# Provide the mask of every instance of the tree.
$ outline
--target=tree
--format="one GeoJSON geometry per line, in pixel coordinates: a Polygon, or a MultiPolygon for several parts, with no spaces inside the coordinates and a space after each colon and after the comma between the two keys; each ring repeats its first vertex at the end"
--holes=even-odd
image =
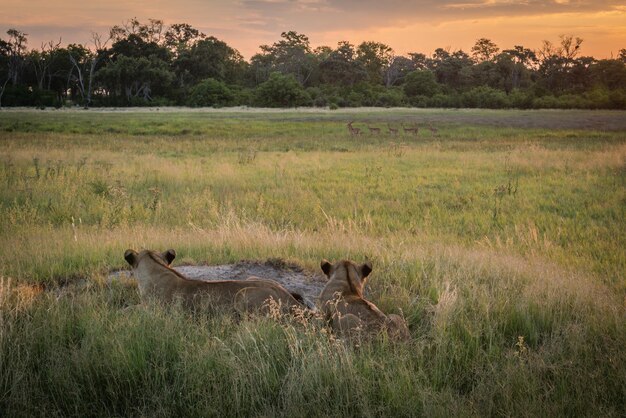
{"type": "Polygon", "coordinates": [[[538,73],[539,77],[538,82],[539,86],[548,90],[551,92],[556,93],[564,91],[567,86],[567,80],[566,82],[568,62],[565,59],[555,54],[548,56],[544,56],[542,51],[541,56],[543,57],[540,65],[538,69],[538,73]]]}
{"type": "Polygon", "coordinates": [[[554,57],[560,58],[566,61],[571,61],[577,56],[580,51],[581,46],[584,40],[578,37],[574,38],[573,35],[560,35],[559,37],[560,41],[558,46],[556,46],[550,41],[544,40],[541,47],[538,52],[538,54],[542,62],[550,59],[554,57]]]}
{"type": "MultiPolygon", "coordinates": [[[[163,61],[168,62],[171,60],[171,52],[164,46],[156,42],[149,40],[140,34],[132,33],[125,38],[119,39],[113,43],[107,55],[109,59],[114,61],[119,56],[133,57],[136,58],[153,56],[163,61]]],[[[119,38],[119,34],[113,35],[119,38]]]]}
{"type": "Polygon", "coordinates": [[[9,41],[2,41],[3,54],[6,58],[6,62],[8,69],[7,76],[2,85],[2,89],[0,92],[0,108],[2,97],[6,91],[6,87],[9,81],[11,81],[13,86],[17,86],[20,74],[25,63],[25,58],[27,39],[28,34],[15,29],[10,29],[6,32],[9,36],[9,41]]]}
{"type": "Polygon", "coordinates": [[[255,86],[263,82],[268,80],[273,68],[273,57],[268,54],[263,54],[261,53],[253,55],[250,62],[250,70],[251,76],[250,76],[255,86]]]}
{"type": "Polygon", "coordinates": [[[471,49],[473,60],[478,63],[486,61],[493,61],[499,52],[499,48],[495,43],[490,40],[486,38],[479,38],[471,49]]]}
{"type": "Polygon", "coordinates": [[[539,84],[543,87],[555,93],[559,93],[568,89],[572,80],[570,76],[572,69],[576,64],[575,58],[579,53],[583,40],[577,37],[575,38],[571,35],[561,35],[559,45],[554,45],[551,41],[544,40],[542,45],[537,54],[540,58],[540,64],[538,68],[538,72],[540,77],[539,84]]]}
{"type": "Polygon", "coordinates": [[[166,46],[177,56],[183,51],[188,50],[192,45],[201,40],[206,38],[205,34],[194,28],[190,25],[186,23],[177,23],[169,26],[164,35],[164,41],[166,46]]]}
{"type": "Polygon", "coordinates": [[[158,96],[180,104],[221,106],[241,101],[266,105],[289,106],[311,103],[322,106],[332,103],[344,106],[405,104],[407,96],[414,105],[460,106],[505,105],[532,107],[537,97],[547,96],[540,104],[554,106],[579,106],[623,107],[626,102],[624,87],[626,49],[620,49],[618,59],[597,61],[593,57],[581,56],[582,38],[562,34],[555,43],[546,40],[536,52],[520,45],[501,51],[495,43],[486,38],[477,39],[469,55],[461,50],[437,48],[431,56],[416,52],[397,57],[387,44],[371,41],[363,42],[356,47],[348,42],[339,42],[336,47],[321,46],[313,49],[307,36],[294,31],[282,32],[279,40],[270,45],[261,45],[259,51],[248,63],[238,51],[217,38],[206,35],[186,22],[166,26],[161,19],[148,19],[145,23],[134,18],[111,28],[107,40],[94,33],[90,44],[61,46],[61,41],[49,42],[29,51],[26,46],[27,35],[15,29],[8,30],[9,39],[0,40],[0,101],[23,105],[59,103],[67,96],[90,107],[95,92],[109,104],[142,104],[158,96]]]}
{"type": "Polygon", "coordinates": [[[0,108],[1,106],[1,101],[7,85],[10,80],[9,73],[10,47],[10,43],[0,39],[0,83],[2,83],[0,86],[0,108]]]}
{"type": "Polygon", "coordinates": [[[234,95],[230,89],[223,82],[210,78],[195,85],[191,90],[187,104],[191,106],[226,106],[232,104],[234,99],[234,95]]]}
{"type": "Polygon", "coordinates": [[[460,50],[450,53],[446,50],[438,48],[433,55],[433,67],[438,83],[443,84],[455,89],[461,89],[467,85],[471,77],[470,69],[474,63],[464,51],[460,50]]]}
{"type": "Polygon", "coordinates": [[[437,48],[434,52],[432,57],[432,61],[433,65],[437,63],[437,62],[441,62],[446,60],[450,58],[451,55],[449,51],[450,49],[449,47],[447,48],[437,48]]]}
{"type": "Polygon", "coordinates": [[[331,47],[327,46],[320,46],[316,48],[313,52],[318,61],[322,61],[326,59],[332,54],[333,50],[331,47]]]}
{"type": "Polygon", "coordinates": [[[65,97],[69,88],[69,75],[73,68],[71,63],[68,59],[68,48],[59,48],[51,54],[52,63],[48,75],[48,82],[47,89],[57,92],[59,97],[65,97]]]}
{"type": "Polygon", "coordinates": [[[516,63],[520,64],[529,69],[536,67],[538,60],[536,55],[534,51],[519,45],[515,45],[513,49],[504,50],[502,53],[511,57],[516,63]]]}
{"type": "Polygon", "coordinates": [[[590,68],[591,77],[594,83],[605,87],[610,90],[622,89],[626,90],[626,66],[624,62],[616,59],[607,60],[600,60],[591,65],[590,68]]]}
{"type": "Polygon", "coordinates": [[[567,59],[572,60],[577,56],[580,51],[581,46],[583,42],[583,39],[578,37],[574,38],[573,35],[560,35],[560,46],[557,51],[560,55],[567,59]]]}
{"type": "Polygon", "coordinates": [[[583,56],[585,57],[575,58],[567,71],[567,76],[566,80],[567,84],[567,90],[581,93],[591,88],[593,82],[590,70],[591,66],[597,61],[592,57],[583,56]]]}
{"type": "Polygon", "coordinates": [[[496,57],[495,63],[502,80],[502,84],[499,88],[503,88],[508,94],[511,90],[530,85],[531,69],[535,67],[536,59],[534,52],[521,46],[515,46],[514,49],[505,50],[496,57]]]}
{"type": "Polygon", "coordinates": [[[251,66],[256,72],[255,77],[257,81],[264,81],[271,72],[279,72],[283,74],[291,74],[302,85],[306,85],[314,71],[315,57],[311,50],[308,36],[292,31],[281,33],[281,40],[269,46],[264,44],[260,47],[262,52],[253,56],[251,60],[251,66]]]}
{"type": "MultiPolygon", "coordinates": [[[[506,89],[505,80],[506,76],[500,73],[501,67],[493,61],[481,61],[471,67],[471,82],[469,83],[471,87],[484,86],[488,86],[494,88],[506,89]]],[[[499,60],[501,65],[505,65],[509,63],[504,59],[499,60]]],[[[510,85],[508,89],[510,91],[510,85]]]]}
{"type": "Polygon", "coordinates": [[[146,101],[151,101],[153,98],[153,93],[164,93],[175,77],[167,64],[154,55],[147,57],[136,57],[121,55],[116,60],[103,67],[98,71],[97,76],[102,79],[107,86],[110,92],[121,93],[125,96],[128,104],[132,104],[135,98],[140,98],[146,101]]]}
{"type": "Polygon", "coordinates": [[[142,24],[136,17],[124,22],[121,26],[116,25],[111,28],[110,33],[112,39],[114,43],[130,38],[132,34],[146,43],[160,44],[164,39],[164,24],[162,20],[149,18],[147,24],[142,24]]]}
{"type": "Polygon", "coordinates": [[[39,89],[55,93],[56,97],[56,104],[60,104],[66,95],[70,85],[70,81],[69,76],[73,69],[71,63],[68,59],[68,49],[60,47],[60,40],[58,44],[54,44],[53,42],[49,42],[45,48],[46,50],[44,54],[45,62],[44,67],[46,71],[37,72],[37,85],[39,89]]]}
{"type": "Polygon", "coordinates": [[[191,49],[200,41],[206,39],[206,35],[190,25],[186,23],[177,23],[169,26],[164,35],[164,44],[172,54],[173,58],[172,65],[179,87],[183,88],[188,84],[202,79],[202,74],[195,75],[192,68],[190,68],[193,61],[191,49]]]}
{"type": "Polygon", "coordinates": [[[386,44],[370,41],[361,43],[356,50],[356,58],[361,64],[367,73],[368,81],[375,84],[381,84],[383,80],[383,73],[390,65],[394,57],[394,50],[386,44]]]}
{"type": "Polygon", "coordinates": [[[415,63],[411,59],[401,56],[397,56],[399,57],[394,57],[392,61],[389,66],[385,70],[383,76],[386,88],[388,88],[392,86],[402,84],[407,74],[417,69],[415,63]]]}
{"type": "Polygon", "coordinates": [[[352,86],[356,83],[363,80],[367,77],[367,72],[360,61],[355,60],[355,51],[353,45],[346,41],[340,41],[336,49],[331,52],[326,59],[322,60],[319,65],[320,79],[324,83],[347,86],[352,86]]]}
{"type": "Polygon", "coordinates": [[[88,106],[90,101],[86,100],[89,83],[90,75],[90,69],[93,57],[93,52],[81,44],[71,44],[67,46],[67,51],[71,68],[68,74],[68,84],[71,91],[72,98],[75,98],[78,94],[84,106],[88,106]]]}
{"type": "Polygon", "coordinates": [[[416,70],[433,69],[433,60],[432,60],[422,53],[416,53],[414,52],[407,55],[410,57],[412,63],[416,70]]]}
{"type": "Polygon", "coordinates": [[[94,80],[98,65],[108,53],[106,46],[113,36],[110,32],[108,39],[104,40],[100,34],[92,32],[92,41],[95,51],[91,51],[81,45],[76,45],[72,44],[68,48],[69,59],[76,74],[71,72],[68,77],[73,80],[83,100],[83,106],[88,107],[91,105],[94,80]]]}
{"type": "Polygon", "coordinates": [[[51,41],[41,45],[41,51],[34,50],[30,52],[28,61],[30,62],[34,69],[37,81],[38,88],[41,90],[45,88],[44,82],[48,81],[46,84],[48,88],[50,87],[52,75],[50,74],[50,68],[53,63],[54,65],[53,59],[60,48],[61,41],[60,38],[58,44],[51,41]]]}
{"type": "Polygon", "coordinates": [[[110,38],[114,41],[110,49],[105,51],[106,62],[96,73],[97,78],[101,81],[110,95],[116,96],[120,94],[125,97],[127,103],[131,104],[138,98],[148,101],[152,100],[154,95],[161,95],[166,94],[175,76],[170,68],[173,53],[166,47],[163,21],[151,18],[147,24],[143,24],[135,18],[130,20],[121,26],[114,26],[110,32],[110,38]]]}
{"type": "Polygon", "coordinates": [[[209,37],[200,40],[193,44],[189,51],[175,59],[173,65],[179,79],[185,83],[194,84],[201,80],[208,78],[213,78],[221,81],[234,82],[242,77],[246,64],[243,58],[239,52],[229,46],[224,42],[214,37],[209,37]]]}

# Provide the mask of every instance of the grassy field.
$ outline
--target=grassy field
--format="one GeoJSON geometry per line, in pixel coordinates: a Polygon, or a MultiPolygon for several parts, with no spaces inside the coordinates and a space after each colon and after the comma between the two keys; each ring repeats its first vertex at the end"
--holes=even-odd
{"type": "Polygon", "coordinates": [[[274,111],[240,110],[193,111],[155,109],[136,111],[1,111],[0,121],[0,416],[97,416],[381,416],[549,416],[568,415],[623,416],[626,412],[626,121],[625,112],[433,110],[274,111]],[[108,271],[125,267],[125,248],[177,249],[178,263],[209,264],[278,257],[315,271],[321,258],[371,260],[374,266],[367,295],[385,311],[404,314],[413,336],[408,343],[396,343],[384,339],[354,344],[335,339],[319,321],[275,321],[268,319],[194,316],[175,307],[128,308],[139,302],[134,283],[106,281],[108,271]],[[353,120],[355,127],[420,124],[419,135],[349,135],[345,123],[353,120]],[[438,128],[437,136],[425,128],[430,122],[438,128]]]}

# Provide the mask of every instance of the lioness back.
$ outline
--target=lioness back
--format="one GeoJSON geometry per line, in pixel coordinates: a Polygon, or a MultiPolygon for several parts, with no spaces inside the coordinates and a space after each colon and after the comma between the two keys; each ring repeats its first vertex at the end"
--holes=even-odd
{"type": "Polygon", "coordinates": [[[142,300],[156,299],[165,302],[180,300],[187,306],[195,306],[204,305],[211,308],[232,310],[244,306],[246,311],[261,311],[271,298],[280,306],[282,311],[288,311],[294,308],[306,308],[278,283],[270,280],[254,278],[247,280],[229,280],[207,281],[191,280],[169,267],[176,254],[174,250],[169,250],[162,254],[148,250],[137,252],[133,250],[127,250],[124,257],[130,265],[137,280],[140,294],[142,300]]]}
{"type": "Polygon", "coordinates": [[[408,338],[409,334],[407,325],[403,318],[397,315],[386,315],[374,304],[364,298],[363,291],[367,278],[373,269],[370,262],[358,265],[346,259],[332,264],[326,260],[322,260],[321,267],[324,273],[329,279],[327,284],[320,294],[320,302],[322,311],[333,328],[338,331],[349,333],[356,330],[373,331],[387,330],[389,334],[401,338],[408,338]]]}

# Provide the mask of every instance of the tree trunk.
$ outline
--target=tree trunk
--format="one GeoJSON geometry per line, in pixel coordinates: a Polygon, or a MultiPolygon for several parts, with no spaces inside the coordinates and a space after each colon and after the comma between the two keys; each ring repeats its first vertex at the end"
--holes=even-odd
{"type": "Polygon", "coordinates": [[[92,87],[93,83],[93,78],[97,64],[98,60],[99,60],[97,56],[93,58],[90,67],[89,81],[88,85],[87,100],[85,106],[85,107],[89,107],[91,104],[92,87]]]}

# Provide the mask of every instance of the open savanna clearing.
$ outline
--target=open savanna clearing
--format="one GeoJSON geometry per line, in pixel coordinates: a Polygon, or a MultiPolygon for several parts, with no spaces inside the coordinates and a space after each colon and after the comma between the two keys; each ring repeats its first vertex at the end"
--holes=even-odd
{"type": "Polygon", "coordinates": [[[180,110],[150,109],[139,111],[0,111],[0,410],[10,415],[221,415],[252,416],[403,415],[586,415],[621,416],[626,409],[626,112],[369,109],[349,111],[180,110]],[[401,344],[382,339],[357,343],[337,340],[316,320],[276,322],[266,318],[195,315],[175,307],[128,308],[139,301],[132,280],[110,281],[108,272],[127,267],[122,255],[127,248],[177,249],[176,264],[211,265],[277,259],[317,274],[321,258],[370,260],[374,268],[366,293],[383,311],[405,315],[412,339],[401,344]],[[362,135],[351,135],[345,125],[352,120],[362,135]],[[404,132],[403,127],[419,127],[419,133],[404,132]],[[372,135],[367,126],[382,129],[372,135]]]}

